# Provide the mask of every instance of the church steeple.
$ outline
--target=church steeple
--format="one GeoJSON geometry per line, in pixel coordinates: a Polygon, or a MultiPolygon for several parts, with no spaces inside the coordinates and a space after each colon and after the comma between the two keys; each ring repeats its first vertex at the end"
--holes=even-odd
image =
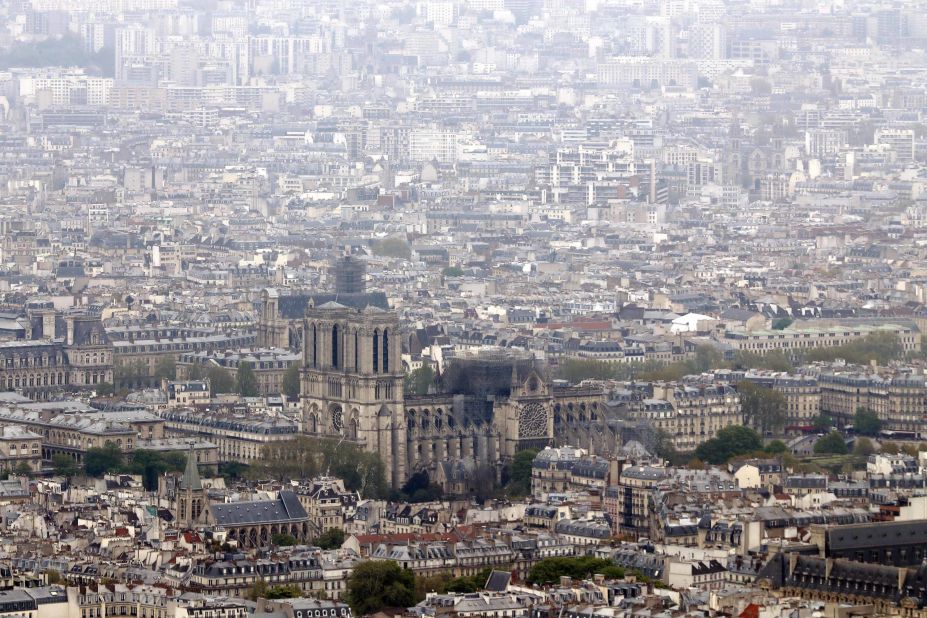
{"type": "Polygon", "coordinates": [[[191,441],[186,463],[184,474],[181,480],[181,489],[185,490],[200,491],[203,489],[201,479],[198,472],[198,467],[195,456],[193,443],[191,441]]]}
{"type": "Polygon", "coordinates": [[[176,491],[176,515],[178,524],[182,527],[190,527],[201,522],[206,508],[206,496],[198,470],[198,466],[193,442],[191,442],[186,461],[185,470],[176,491]]]}

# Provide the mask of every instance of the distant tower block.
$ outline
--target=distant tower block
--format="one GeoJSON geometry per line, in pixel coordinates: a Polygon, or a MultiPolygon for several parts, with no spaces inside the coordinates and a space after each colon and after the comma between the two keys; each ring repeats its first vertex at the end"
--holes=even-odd
{"type": "Polygon", "coordinates": [[[366,290],[365,279],[366,271],[365,262],[352,256],[345,256],[337,261],[334,266],[335,282],[335,292],[338,294],[363,294],[366,290]]]}

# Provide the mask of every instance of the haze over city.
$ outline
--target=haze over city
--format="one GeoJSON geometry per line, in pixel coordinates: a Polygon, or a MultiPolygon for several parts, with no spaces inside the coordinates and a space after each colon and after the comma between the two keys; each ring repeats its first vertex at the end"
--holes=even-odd
{"type": "Polygon", "coordinates": [[[0,618],[927,618],[927,2],[910,0],[5,0],[0,3],[0,618]]]}

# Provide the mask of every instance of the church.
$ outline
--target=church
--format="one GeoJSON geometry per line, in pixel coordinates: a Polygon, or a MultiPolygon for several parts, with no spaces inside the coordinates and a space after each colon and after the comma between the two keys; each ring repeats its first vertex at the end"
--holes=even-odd
{"type": "Polygon", "coordinates": [[[441,393],[418,397],[403,395],[404,371],[401,361],[404,337],[397,313],[389,308],[384,295],[356,289],[328,294],[282,296],[275,290],[264,290],[260,312],[259,345],[288,345],[302,352],[301,394],[303,431],[310,435],[350,442],[378,455],[387,467],[388,480],[398,488],[414,473],[424,471],[450,493],[472,493],[480,484],[501,482],[502,464],[518,451],[550,445],[561,435],[580,440],[607,431],[601,390],[552,386],[545,371],[528,353],[515,350],[492,350],[455,360],[441,378],[441,393]]]}
{"type": "Polygon", "coordinates": [[[245,549],[271,546],[276,535],[290,535],[298,542],[305,542],[317,536],[321,532],[313,526],[305,509],[294,491],[280,490],[274,499],[239,502],[209,503],[207,489],[199,474],[196,458],[191,446],[187,456],[185,470],[181,477],[163,478],[161,491],[166,491],[172,498],[172,509],[178,525],[185,529],[193,529],[203,526],[214,526],[224,531],[228,540],[237,542],[238,546],[245,549]],[[169,487],[165,487],[165,481],[176,481],[169,487]]]}

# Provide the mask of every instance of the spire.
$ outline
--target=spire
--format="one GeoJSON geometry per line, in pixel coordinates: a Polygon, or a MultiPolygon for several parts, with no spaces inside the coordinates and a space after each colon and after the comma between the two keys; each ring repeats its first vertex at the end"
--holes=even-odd
{"type": "Polygon", "coordinates": [[[194,450],[194,444],[191,440],[185,470],[181,482],[181,488],[197,491],[202,490],[202,485],[197,466],[194,450]]]}

